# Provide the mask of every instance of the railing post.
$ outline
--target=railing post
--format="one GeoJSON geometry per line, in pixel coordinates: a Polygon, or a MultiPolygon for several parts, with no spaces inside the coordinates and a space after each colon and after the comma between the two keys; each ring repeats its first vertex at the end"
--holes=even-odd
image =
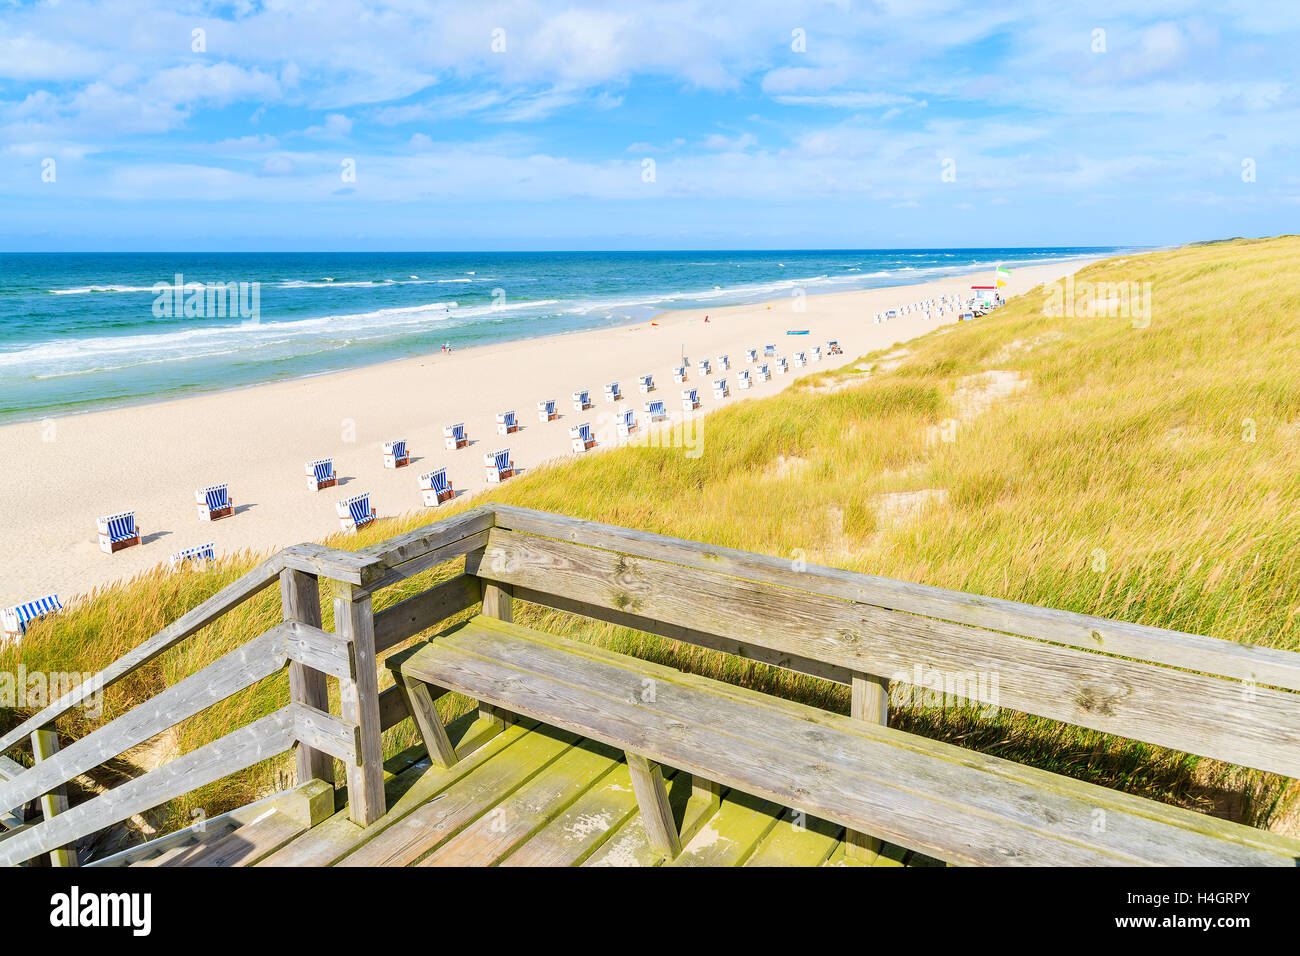
{"type": "MultiPolygon", "coordinates": [[[[888,679],[855,671],[852,675],[850,714],[852,718],[887,726],[888,722],[889,687],[888,679]]],[[[845,836],[846,853],[850,856],[869,862],[875,860],[879,853],[881,845],[879,839],[850,829],[845,836]]]]}
{"type": "MultiPolygon", "coordinates": [[[[319,629],[322,622],[318,577],[303,571],[288,568],[281,572],[281,591],[284,621],[296,621],[319,629]]],[[[326,674],[292,660],[289,666],[290,700],[326,712],[330,712],[326,674]]],[[[332,785],[335,781],[333,757],[300,741],[296,751],[297,784],[302,784],[316,778],[332,785]]]]}
{"type": "Polygon", "coordinates": [[[360,728],[361,761],[347,766],[349,816],[357,824],[365,826],[379,819],[386,812],[385,802],[377,666],[371,593],[344,582],[333,581],[336,634],[353,645],[356,665],[355,680],[340,679],[341,717],[360,728]]]}
{"type": "MultiPolygon", "coordinates": [[[[32,731],[31,738],[32,753],[37,763],[53,756],[58,752],[59,747],[57,735],[52,725],[32,731]]],[[[47,821],[68,809],[68,800],[65,785],[61,785],[39,798],[43,818],[47,821]]],[[[78,859],[74,843],[49,851],[51,865],[55,867],[78,867],[78,859]]]]}
{"type": "MultiPolygon", "coordinates": [[[[511,585],[480,579],[482,595],[482,615],[508,622],[513,622],[513,589],[511,585]]],[[[491,720],[502,727],[514,722],[514,715],[491,705],[480,703],[479,714],[481,718],[491,720]]]]}

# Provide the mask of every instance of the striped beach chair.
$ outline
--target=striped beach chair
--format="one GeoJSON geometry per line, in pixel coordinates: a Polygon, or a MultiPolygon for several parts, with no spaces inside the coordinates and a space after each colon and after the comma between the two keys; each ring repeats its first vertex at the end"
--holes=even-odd
{"type": "Polygon", "coordinates": [[[837,340],[829,340],[828,342],[827,351],[828,355],[838,355],[842,354],[842,351],[837,340]]]}
{"type": "Polygon", "coordinates": [[[765,382],[772,378],[768,364],[764,363],[757,366],[755,373],[756,377],[759,382],[765,382]]]}
{"type": "Polygon", "coordinates": [[[787,360],[784,356],[778,356],[775,360],[774,366],[776,374],[785,374],[788,372],[789,368],[787,360]]]}
{"type": "Polygon", "coordinates": [[[170,566],[172,570],[178,570],[188,565],[198,562],[206,563],[215,560],[215,542],[208,543],[176,551],[170,555],[170,566]]]}
{"type": "Polygon", "coordinates": [[[713,383],[713,397],[716,399],[721,399],[729,396],[729,389],[726,377],[715,380],[713,383]]]}
{"type": "Polygon", "coordinates": [[[768,344],[764,346],[763,353],[764,357],[773,357],[776,353],[776,348],[774,344],[768,344]]]}
{"type": "Polygon", "coordinates": [[[743,390],[751,388],[752,382],[751,375],[749,369],[743,369],[738,372],[737,379],[738,388],[743,390]]]}
{"type": "Polygon", "coordinates": [[[520,427],[516,419],[516,412],[513,410],[496,413],[496,418],[497,434],[504,435],[512,434],[518,431],[520,427]]]}
{"type": "Polygon", "coordinates": [[[233,501],[229,495],[228,484],[223,483],[196,490],[195,497],[199,519],[205,521],[213,521],[233,514],[233,501]]]}
{"type": "Polygon", "coordinates": [[[711,371],[711,362],[707,359],[701,359],[696,362],[697,368],[697,372],[702,375],[708,375],[711,371]]]}
{"type": "Polygon", "coordinates": [[[798,351],[793,355],[795,368],[802,368],[806,366],[807,362],[807,358],[805,352],[802,351],[798,351]]]}
{"type": "Polygon", "coordinates": [[[354,532],[375,520],[376,510],[371,506],[368,492],[358,494],[336,504],[336,512],[341,524],[341,530],[354,532]]]}
{"type": "Polygon", "coordinates": [[[620,386],[618,382],[612,382],[604,386],[604,394],[605,400],[611,402],[621,400],[622,396],[620,386]]]}
{"type": "Polygon", "coordinates": [[[729,370],[730,366],[728,354],[722,354],[717,357],[716,362],[718,369],[725,371],[729,370]]]}
{"type": "Polygon", "coordinates": [[[595,404],[591,403],[589,390],[583,389],[572,393],[572,398],[574,410],[579,411],[584,411],[593,408],[595,404]]]}
{"type": "Polygon", "coordinates": [[[698,392],[696,388],[689,388],[682,391],[681,395],[683,408],[688,412],[693,411],[699,408],[701,404],[698,396],[698,392]]]}
{"type": "Polygon", "coordinates": [[[655,389],[652,374],[645,374],[638,377],[638,387],[641,394],[647,394],[655,389]]]}
{"type": "Polygon", "coordinates": [[[539,421],[544,423],[558,419],[557,403],[554,399],[549,399],[538,402],[537,406],[539,421]]]}
{"type": "Polygon", "coordinates": [[[18,639],[24,634],[29,624],[39,619],[62,610],[62,605],[57,594],[51,594],[35,600],[0,610],[0,624],[5,642],[18,639]]]}
{"type": "Polygon", "coordinates": [[[667,420],[668,417],[662,400],[653,400],[645,403],[644,410],[648,415],[652,423],[667,420]]]}
{"type": "Polygon", "coordinates": [[[596,445],[590,423],[584,422],[570,428],[569,432],[572,448],[575,453],[582,453],[588,451],[596,445]]]}
{"type": "Polygon", "coordinates": [[[684,383],[688,380],[687,369],[685,365],[674,367],[673,372],[674,381],[679,384],[684,383]]]}
{"type": "Polygon", "coordinates": [[[456,423],[456,424],[445,426],[443,431],[445,446],[447,450],[456,450],[467,446],[469,442],[466,432],[465,427],[463,423],[456,423]]]}
{"type": "Polygon", "coordinates": [[[750,365],[757,361],[757,348],[748,348],[745,350],[746,360],[750,365]]]}
{"type": "Polygon", "coordinates": [[[426,506],[435,507],[446,501],[455,498],[455,492],[451,482],[447,479],[445,467],[420,475],[419,484],[422,494],[423,501],[426,506]]]}
{"type": "Polygon", "coordinates": [[[624,409],[619,412],[616,422],[617,436],[625,438],[638,430],[638,426],[636,422],[634,409],[624,409]]]}
{"type": "Polygon", "coordinates": [[[97,518],[97,526],[100,551],[111,554],[123,549],[140,544],[140,532],[136,524],[135,513],[131,511],[97,518]]]}
{"type": "Polygon", "coordinates": [[[406,439],[387,442],[383,444],[384,467],[390,469],[407,466],[410,461],[406,439]]]}
{"type": "Polygon", "coordinates": [[[487,481],[491,483],[498,483],[513,476],[515,468],[510,456],[509,448],[483,455],[487,481]]]}
{"type": "Polygon", "coordinates": [[[815,362],[820,361],[822,357],[821,348],[820,346],[814,346],[809,353],[811,360],[815,362]]]}
{"type": "Polygon", "coordinates": [[[324,458],[307,462],[305,468],[308,487],[312,490],[316,491],[337,485],[337,476],[334,470],[332,458],[324,458]]]}

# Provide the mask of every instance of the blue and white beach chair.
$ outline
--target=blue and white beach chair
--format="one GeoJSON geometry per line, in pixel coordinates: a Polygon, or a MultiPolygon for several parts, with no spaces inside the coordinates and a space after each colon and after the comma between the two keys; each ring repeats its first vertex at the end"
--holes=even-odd
{"type": "Polygon", "coordinates": [[[654,390],[653,376],[650,374],[639,375],[638,386],[640,393],[646,394],[654,390]]]}
{"type": "Polygon", "coordinates": [[[713,397],[716,399],[721,399],[729,396],[729,389],[726,377],[715,380],[713,383],[713,397]]]}
{"type": "Polygon", "coordinates": [[[435,507],[446,501],[455,498],[455,492],[451,482],[446,477],[446,467],[420,475],[419,482],[424,504],[430,507],[435,507]]]}
{"type": "Polygon", "coordinates": [[[508,448],[484,455],[484,463],[486,470],[486,480],[491,483],[498,483],[513,476],[515,468],[508,448]]]}
{"type": "Polygon", "coordinates": [[[463,423],[457,423],[443,428],[445,446],[447,450],[456,450],[467,446],[469,442],[466,432],[465,427],[463,423]]]}
{"type": "Polygon", "coordinates": [[[209,542],[205,544],[188,548],[172,553],[170,557],[170,566],[172,570],[178,570],[187,565],[197,562],[207,563],[215,560],[215,542],[209,542]]]}
{"type": "Polygon", "coordinates": [[[644,408],[652,423],[667,420],[668,417],[662,400],[653,400],[645,403],[644,408]]]}
{"type": "Polygon", "coordinates": [[[544,423],[558,419],[559,415],[557,409],[556,401],[551,399],[538,402],[537,406],[539,421],[544,423]]]}
{"type": "Polygon", "coordinates": [[[51,594],[32,601],[0,610],[0,624],[5,642],[18,639],[24,634],[29,624],[39,619],[62,610],[62,606],[57,594],[51,594]]]}
{"type": "Polygon", "coordinates": [[[745,353],[746,355],[746,361],[750,364],[757,362],[757,348],[747,348],[745,353]]]}
{"type": "Polygon", "coordinates": [[[807,362],[806,354],[802,351],[797,351],[794,355],[794,364],[795,368],[802,368],[806,366],[807,362]]]}
{"type": "Polygon", "coordinates": [[[738,382],[738,388],[743,390],[751,387],[752,383],[750,371],[747,369],[743,369],[738,372],[737,378],[738,382]]]}
{"type": "Polygon", "coordinates": [[[616,422],[617,436],[625,438],[630,436],[630,434],[638,430],[638,426],[635,419],[634,409],[624,409],[619,412],[616,422]]]}
{"type": "Polygon", "coordinates": [[[764,346],[763,353],[764,357],[773,357],[776,353],[776,348],[774,344],[768,344],[764,346]]]}
{"type": "Polygon", "coordinates": [[[725,371],[729,370],[730,367],[728,354],[722,354],[717,356],[716,363],[719,369],[725,371]]]}
{"type": "Polygon", "coordinates": [[[372,522],[376,516],[376,510],[371,507],[368,491],[351,497],[336,504],[336,510],[343,531],[356,531],[372,522]]]}
{"type": "Polygon", "coordinates": [[[383,443],[384,467],[389,469],[407,466],[410,461],[406,439],[383,443]]]}
{"type": "Polygon", "coordinates": [[[816,362],[821,360],[822,356],[820,346],[813,346],[810,352],[810,357],[812,361],[816,362]]]}
{"type": "Polygon", "coordinates": [[[696,388],[690,388],[681,391],[683,409],[689,412],[698,409],[701,405],[696,388]]]}
{"type": "Polygon", "coordinates": [[[771,376],[770,370],[768,364],[764,363],[757,366],[756,373],[757,380],[761,382],[765,382],[769,380],[771,376]]]}
{"type": "Polygon", "coordinates": [[[612,382],[604,386],[604,394],[605,400],[611,402],[621,400],[622,396],[621,390],[618,382],[612,382]]]}
{"type": "Polygon", "coordinates": [[[679,384],[684,383],[688,380],[687,367],[684,365],[674,367],[673,372],[674,381],[679,384]]]}
{"type": "Polygon", "coordinates": [[[785,374],[788,372],[789,368],[787,360],[784,356],[778,356],[775,360],[775,370],[776,374],[785,374]]]}
{"type": "Polygon", "coordinates": [[[233,501],[229,495],[228,484],[223,483],[196,490],[195,495],[199,520],[210,521],[229,516],[233,513],[233,501]]]}
{"type": "Polygon", "coordinates": [[[516,412],[513,410],[497,413],[496,417],[497,433],[501,435],[513,434],[519,430],[519,426],[516,419],[516,412]]]}
{"type": "Polygon", "coordinates": [[[842,354],[842,351],[837,340],[828,340],[828,355],[838,355],[842,354]]]}
{"type": "Polygon", "coordinates": [[[573,451],[577,453],[583,453],[594,447],[596,443],[589,423],[584,422],[570,428],[569,433],[573,451]]]}
{"type": "Polygon", "coordinates": [[[101,551],[111,554],[123,549],[140,544],[140,532],[136,524],[134,511],[130,511],[103,517],[97,519],[98,540],[101,551]]]}
{"type": "Polygon", "coordinates": [[[702,375],[708,375],[711,371],[711,362],[707,359],[701,359],[697,361],[697,371],[702,375]]]}
{"type": "Polygon", "coordinates": [[[589,390],[583,389],[572,393],[573,406],[575,411],[583,411],[591,409],[594,406],[590,399],[589,390]]]}
{"type": "Polygon", "coordinates": [[[307,462],[305,466],[308,488],[316,491],[337,485],[337,476],[334,470],[332,458],[324,458],[307,462]]]}

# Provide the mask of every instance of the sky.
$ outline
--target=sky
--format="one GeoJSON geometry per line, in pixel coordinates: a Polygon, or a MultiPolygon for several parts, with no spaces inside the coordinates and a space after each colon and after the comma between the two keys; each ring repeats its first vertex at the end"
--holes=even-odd
{"type": "Polygon", "coordinates": [[[1300,232],[1300,2],[1289,0],[1229,4],[1174,0],[958,4],[946,0],[573,2],[554,0],[251,2],[0,0],[0,250],[367,250],[877,248],[1173,244],[1201,239],[1300,232]]]}

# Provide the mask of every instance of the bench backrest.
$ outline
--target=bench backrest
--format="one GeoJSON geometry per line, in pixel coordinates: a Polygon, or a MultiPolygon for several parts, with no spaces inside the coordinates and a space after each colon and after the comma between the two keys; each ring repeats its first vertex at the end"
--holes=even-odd
{"type": "Polygon", "coordinates": [[[958,697],[1258,769],[1300,778],[1300,654],[1270,649],[812,565],[797,570],[786,560],[505,506],[494,506],[496,523],[485,550],[466,567],[469,574],[511,585],[517,598],[743,656],[848,685],[856,674],[882,677],[923,690],[940,690],[958,697]]]}

